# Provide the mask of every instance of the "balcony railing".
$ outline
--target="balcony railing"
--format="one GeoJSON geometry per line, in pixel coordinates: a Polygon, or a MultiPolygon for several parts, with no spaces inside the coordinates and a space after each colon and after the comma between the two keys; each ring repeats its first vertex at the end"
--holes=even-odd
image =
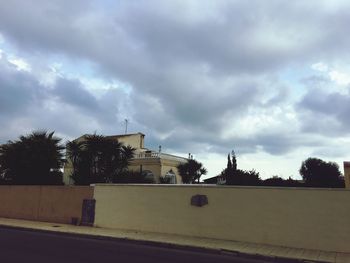
{"type": "Polygon", "coordinates": [[[151,159],[160,158],[164,159],[177,161],[182,162],[186,162],[187,159],[182,157],[177,156],[169,154],[161,153],[151,151],[153,152],[142,152],[135,155],[133,159],[151,159]]]}
{"type": "Polygon", "coordinates": [[[143,153],[135,154],[137,155],[133,158],[160,158],[160,153],[156,152],[141,152],[143,153]]]}

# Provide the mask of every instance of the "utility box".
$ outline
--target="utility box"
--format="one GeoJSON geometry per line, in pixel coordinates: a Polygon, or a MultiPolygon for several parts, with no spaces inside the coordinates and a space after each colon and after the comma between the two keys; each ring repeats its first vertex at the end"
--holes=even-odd
{"type": "Polygon", "coordinates": [[[82,214],[81,225],[88,226],[93,226],[95,217],[95,210],[96,200],[94,199],[85,199],[83,200],[82,209],[82,214]]]}

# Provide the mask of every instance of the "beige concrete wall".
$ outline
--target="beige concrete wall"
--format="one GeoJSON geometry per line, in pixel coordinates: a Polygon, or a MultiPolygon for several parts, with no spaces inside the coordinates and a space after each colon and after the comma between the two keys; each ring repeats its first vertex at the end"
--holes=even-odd
{"type": "Polygon", "coordinates": [[[159,185],[96,185],[94,195],[96,202],[95,226],[102,227],[177,234],[229,240],[234,240],[299,248],[318,249],[329,251],[350,252],[350,191],[346,190],[277,188],[237,187],[159,185]],[[190,206],[191,197],[197,194],[206,194],[209,200],[209,204],[203,207],[190,206]]]}
{"type": "Polygon", "coordinates": [[[38,217],[38,221],[58,222],[65,223],[70,223],[72,217],[78,217],[80,222],[82,212],[82,204],[84,199],[93,199],[93,187],[85,186],[64,187],[56,186],[41,186],[41,194],[38,217]]]}
{"type": "Polygon", "coordinates": [[[38,218],[39,203],[40,197],[40,186],[32,186],[28,187],[26,186],[0,186],[0,217],[13,218],[20,219],[37,220],[38,218]]]}
{"type": "Polygon", "coordinates": [[[348,161],[344,161],[343,166],[344,164],[344,171],[345,187],[346,189],[350,189],[350,162],[348,161]]]}
{"type": "Polygon", "coordinates": [[[66,185],[70,185],[74,184],[74,180],[71,177],[71,176],[73,172],[73,168],[71,162],[68,160],[64,166],[63,177],[63,183],[66,185]]]}
{"type": "Polygon", "coordinates": [[[34,220],[61,223],[70,223],[72,217],[81,218],[82,206],[83,199],[87,198],[90,199],[93,197],[93,187],[84,187],[46,186],[0,186],[0,217],[34,220]]]}
{"type": "Polygon", "coordinates": [[[135,134],[120,135],[112,136],[107,136],[107,137],[116,139],[120,142],[124,144],[125,146],[129,145],[134,148],[136,149],[140,149],[144,148],[144,135],[140,133],[135,134]]]}

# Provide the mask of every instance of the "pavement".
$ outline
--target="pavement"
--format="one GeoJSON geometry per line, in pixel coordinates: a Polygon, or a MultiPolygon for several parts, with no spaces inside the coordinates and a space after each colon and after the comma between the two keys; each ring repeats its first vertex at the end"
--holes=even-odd
{"type": "Polygon", "coordinates": [[[212,250],[218,250],[222,253],[235,255],[242,254],[253,257],[261,257],[273,260],[277,262],[290,259],[299,260],[302,262],[350,262],[350,253],[345,253],[324,251],[285,247],[234,241],[201,238],[168,234],[132,231],[84,226],[77,226],[73,225],[33,221],[13,219],[4,218],[0,218],[0,226],[4,227],[22,229],[29,229],[33,231],[54,232],[58,234],[70,234],[88,236],[92,238],[103,239],[124,239],[145,242],[160,246],[187,248],[194,248],[212,250]]]}

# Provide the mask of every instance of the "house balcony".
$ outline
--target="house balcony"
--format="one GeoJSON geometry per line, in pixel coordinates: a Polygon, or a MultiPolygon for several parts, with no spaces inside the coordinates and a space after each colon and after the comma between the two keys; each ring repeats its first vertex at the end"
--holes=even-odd
{"type": "Polygon", "coordinates": [[[134,156],[133,160],[142,159],[162,159],[175,161],[180,162],[185,162],[188,160],[185,158],[169,154],[156,152],[152,151],[146,151],[144,152],[138,153],[134,156]]]}
{"type": "Polygon", "coordinates": [[[134,159],[143,159],[156,158],[160,158],[160,153],[151,151],[145,151],[147,152],[142,152],[135,155],[134,159]]]}

